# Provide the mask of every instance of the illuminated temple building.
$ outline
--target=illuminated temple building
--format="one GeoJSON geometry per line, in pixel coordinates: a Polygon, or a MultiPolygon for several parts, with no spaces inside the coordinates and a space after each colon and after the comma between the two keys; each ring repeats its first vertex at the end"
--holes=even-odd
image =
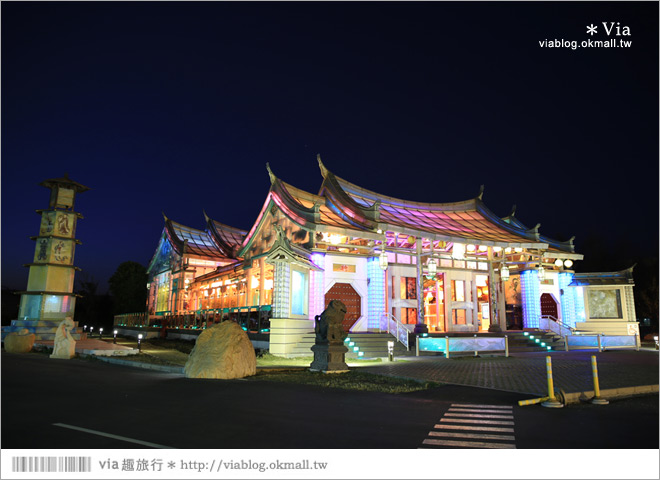
{"type": "Polygon", "coordinates": [[[371,192],[332,174],[318,158],[323,181],[317,194],[305,192],[281,180],[267,166],[271,185],[260,213],[249,232],[228,226],[206,216],[204,230],[187,227],[165,217],[165,225],[156,252],[149,265],[149,324],[200,328],[226,317],[237,321],[249,332],[269,332],[270,352],[289,356],[303,335],[314,330],[314,316],[319,315],[331,299],[340,299],[348,308],[343,328],[350,332],[382,332],[394,321],[412,333],[500,332],[513,329],[542,328],[549,320],[574,329],[626,335],[636,328],[631,271],[597,275],[573,273],[571,265],[584,257],[574,251],[573,243],[552,240],[539,233],[539,226],[528,228],[512,214],[502,219],[490,211],[482,202],[483,188],[477,197],[454,203],[417,203],[371,192]]]}

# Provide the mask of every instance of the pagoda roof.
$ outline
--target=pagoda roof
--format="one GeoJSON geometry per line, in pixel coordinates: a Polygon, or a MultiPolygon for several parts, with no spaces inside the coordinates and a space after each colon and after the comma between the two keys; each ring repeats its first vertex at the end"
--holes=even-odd
{"type": "Polygon", "coordinates": [[[73,190],[77,193],[81,193],[90,190],[90,188],[70,179],[67,172],[63,177],[44,180],[38,185],[53,189],[57,186],[62,186],[73,190]]]}

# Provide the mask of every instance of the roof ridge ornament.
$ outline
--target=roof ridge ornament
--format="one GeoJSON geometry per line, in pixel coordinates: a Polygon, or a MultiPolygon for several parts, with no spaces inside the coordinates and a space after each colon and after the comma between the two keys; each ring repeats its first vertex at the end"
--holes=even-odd
{"type": "Polygon", "coordinates": [[[328,170],[323,163],[321,159],[321,155],[319,154],[317,154],[317,159],[321,173],[324,178],[327,176],[328,172],[328,170]]]}
{"type": "Polygon", "coordinates": [[[266,162],[266,166],[269,176],[271,184],[274,184],[277,179],[277,178],[272,171],[270,167],[269,162],[266,162]]]}
{"type": "Polygon", "coordinates": [[[514,204],[510,213],[508,216],[509,217],[514,217],[516,212],[517,205],[515,204],[514,204]]]}
{"type": "Polygon", "coordinates": [[[480,187],[479,194],[477,196],[478,199],[481,200],[483,199],[484,189],[485,191],[485,185],[482,184],[480,187]]]}
{"type": "Polygon", "coordinates": [[[527,230],[526,229],[526,233],[532,234],[536,237],[536,241],[540,239],[540,234],[539,229],[541,225],[541,223],[537,223],[534,227],[527,230]]]}

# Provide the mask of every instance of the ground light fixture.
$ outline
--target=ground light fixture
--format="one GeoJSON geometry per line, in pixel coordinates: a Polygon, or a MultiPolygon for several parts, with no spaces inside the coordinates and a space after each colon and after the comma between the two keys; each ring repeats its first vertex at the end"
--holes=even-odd
{"type": "Polygon", "coordinates": [[[104,327],[100,327],[99,332],[99,339],[101,339],[102,338],[103,328],[104,327]]]}
{"type": "Polygon", "coordinates": [[[93,332],[94,327],[92,326],[90,326],[90,337],[93,332]]]}
{"type": "Polygon", "coordinates": [[[138,350],[141,354],[141,342],[143,337],[144,336],[140,333],[137,338],[138,338],[138,350]]]}
{"type": "Polygon", "coordinates": [[[84,325],[83,328],[84,333],[87,329],[87,325],[84,325]]]}
{"type": "Polygon", "coordinates": [[[118,330],[115,329],[113,333],[113,343],[116,344],[117,342],[117,338],[118,330]]]}
{"type": "Polygon", "coordinates": [[[388,341],[388,359],[389,361],[393,361],[393,357],[394,343],[393,341],[388,341]]]}

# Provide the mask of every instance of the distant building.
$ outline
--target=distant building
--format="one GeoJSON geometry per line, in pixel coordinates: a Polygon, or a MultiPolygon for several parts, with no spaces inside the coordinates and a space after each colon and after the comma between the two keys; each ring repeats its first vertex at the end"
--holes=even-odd
{"type": "Polygon", "coordinates": [[[149,266],[149,324],[197,327],[228,317],[240,322],[248,331],[269,332],[272,353],[287,355],[304,334],[313,330],[315,315],[319,315],[331,299],[339,299],[348,306],[344,328],[351,332],[374,332],[385,330],[394,319],[416,333],[484,332],[528,328],[550,329],[550,326],[624,335],[636,333],[631,270],[612,274],[575,274],[570,267],[584,256],[575,252],[573,243],[553,240],[540,234],[539,227],[527,228],[515,216],[515,211],[502,219],[489,210],[482,201],[483,189],[476,198],[454,203],[421,203],[398,199],[369,191],[332,174],[318,158],[323,181],[318,194],[307,193],[277,178],[268,166],[271,186],[258,216],[249,232],[230,227],[207,217],[203,231],[184,226],[166,218],[159,244],[149,266]]]}

